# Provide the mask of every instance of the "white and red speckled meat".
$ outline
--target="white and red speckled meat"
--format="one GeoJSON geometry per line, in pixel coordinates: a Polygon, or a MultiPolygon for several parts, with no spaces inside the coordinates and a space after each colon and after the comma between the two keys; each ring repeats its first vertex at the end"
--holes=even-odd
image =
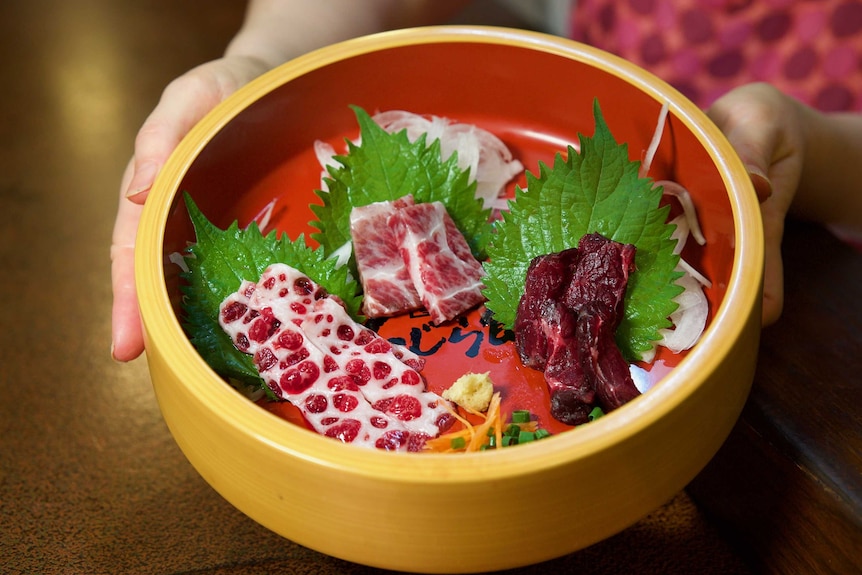
{"type": "Polygon", "coordinates": [[[353,321],[340,304],[306,276],[285,264],[275,264],[267,269],[257,283],[246,282],[221,304],[220,323],[239,350],[253,355],[256,367],[272,392],[297,406],[315,430],[344,442],[392,450],[418,451],[428,437],[436,436],[454,421],[442,398],[426,390],[419,372],[408,364],[421,367],[421,362],[414,356],[353,321]]]}
{"type": "Polygon", "coordinates": [[[363,313],[370,318],[391,316],[416,309],[422,305],[407,268],[400,254],[398,244],[388,221],[391,214],[396,210],[414,203],[412,196],[409,195],[394,201],[385,201],[354,208],[350,215],[350,228],[359,277],[363,287],[363,313]]]}
{"type": "Polygon", "coordinates": [[[447,212],[443,204],[438,202],[411,205],[395,210],[389,218],[389,222],[399,246],[400,252],[422,302],[435,325],[450,320],[483,301],[482,288],[483,268],[473,255],[463,236],[447,212]]]}
{"type": "Polygon", "coordinates": [[[439,432],[439,418],[449,416],[438,395],[426,391],[418,371],[423,365],[419,358],[403,348],[394,348],[392,344],[371,330],[353,321],[342,306],[332,297],[311,298],[310,303],[306,303],[307,297],[290,297],[291,290],[296,295],[294,286],[307,280],[306,276],[288,266],[282,264],[268,268],[262,275],[252,300],[260,302],[268,302],[275,315],[296,324],[315,345],[343,372],[354,378],[360,386],[365,399],[374,407],[410,424],[411,429],[433,436],[439,432]]]}

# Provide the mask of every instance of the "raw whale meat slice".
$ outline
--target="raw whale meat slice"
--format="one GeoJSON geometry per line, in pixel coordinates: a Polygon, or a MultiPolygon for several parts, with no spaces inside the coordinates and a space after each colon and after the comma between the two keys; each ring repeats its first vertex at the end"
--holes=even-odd
{"type": "Polygon", "coordinates": [[[271,391],[278,397],[288,400],[300,410],[312,429],[321,434],[352,444],[392,450],[403,450],[412,445],[424,443],[425,436],[416,436],[411,443],[411,433],[392,418],[373,409],[363,397],[358,387],[351,379],[327,369],[328,363],[324,354],[309,342],[298,326],[278,320],[270,308],[255,309],[249,298],[255,291],[256,285],[245,281],[239,291],[226,299],[221,306],[220,321],[239,349],[252,355],[255,366],[271,391]]]}
{"type": "MultiPolygon", "coordinates": [[[[571,274],[579,254],[577,247],[555,253],[536,257],[531,260],[526,275],[524,292],[519,302],[514,328],[517,348],[522,361],[526,366],[544,371],[548,358],[553,353],[549,348],[549,339],[564,340],[572,334],[559,334],[555,326],[559,326],[559,320],[548,325],[548,318],[543,311],[547,303],[560,301],[571,280],[571,274]]],[[[546,310],[552,314],[561,310],[546,310]]]]}
{"type": "Polygon", "coordinates": [[[350,213],[350,228],[354,253],[360,280],[363,288],[363,313],[370,318],[390,316],[420,308],[421,302],[400,252],[392,229],[388,225],[389,216],[396,210],[414,203],[411,195],[396,200],[379,202],[355,208],[350,213]]]}
{"type": "Polygon", "coordinates": [[[604,411],[609,412],[623,405],[640,394],[633,381],[628,364],[616,344],[614,337],[615,329],[612,325],[613,318],[607,318],[605,314],[606,309],[605,304],[593,303],[584,305],[579,314],[577,328],[577,339],[585,377],[591,388],[595,389],[598,403],[604,411]]]}
{"type": "Polygon", "coordinates": [[[389,220],[399,246],[400,252],[423,304],[430,316],[433,324],[437,325],[453,318],[485,300],[482,294],[484,269],[472,254],[469,246],[441,202],[432,202],[412,205],[394,211],[389,220]]]}
{"type": "Polygon", "coordinates": [[[571,248],[555,253],[536,257],[530,262],[526,276],[524,294],[519,303],[514,326],[517,348],[522,361],[526,366],[543,371],[550,396],[551,415],[557,420],[569,425],[577,425],[587,422],[595,400],[595,391],[584,376],[576,340],[577,318],[561,300],[571,282],[573,271],[580,257],[579,248],[571,248]]]}
{"type": "Polygon", "coordinates": [[[606,412],[618,408],[640,394],[631,377],[629,366],[615,342],[615,333],[624,313],[624,299],[629,276],[634,269],[635,246],[610,240],[599,234],[589,234],[580,239],[578,248],[581,254],[565,296],[565,303],[578,316],[577,327],[577,339],[584,375],[596,392],[598,403],[606,412]]]}
{"type": "Polygon", "coordinates": [[[632,380],[628,365],[616,345],[614,335],[623,313],[623,303],[629,275],[634,268],[635,246],[610,240],[598,234],[587,234],[580,240],[578,247],[534,258],[528,268],[524,293],[519,303],[515,324],[516,347],[524,364],[543,371],[550,395],[552,416],[563,423],[574,425],[585,423],[593,406],[598,405],[608,412],[624,404],[639,394],[632,380]]]}
{"type": "Polygon", "coordinates": [[[599,234],[593,233],[582,237],[578,246],[580,256],[572,275],[572,280],[566,291],[564,298],[566,305],[574,311],[579,311],[582,305],[596,303],[602,304],[595,310],[611,320],[611,329],[615,330],[623,316],[623,304],[629,276],[634,267],[635,246],[631,244],[624,244],[610,240],[599,234]]]}
{"type": "Polygon", "coordinates": [[[596,398],[596,393],[591,381],[585,375],[582,356],[577,343],[577,329],[579,325],[579,318],[558,301],[548,299],[541,308],[542,320],[548,344],[548,354],[544,372],[545,380],[549,390],[551,406],[551,415],[557,420],[569,425],[577,425],[587,422],[596,398]]]}
{"type": "Polygon", "coordinates": [[[328,361],[355,381],[366,400],[375,408],[401,421],[410,430],[434,436],[451,425],[454,420],[441,397],[425,390],[424,382],[418,372],[422,362],[410,352],[397,348],[373,331],[355,322],[338,302],[330,297],[314,298],[317,288],[307,276],[284,264],[275,264],[264,271],[254,293],[250,298],[252,307],[269,305],[275,315],[298,326],[314,345],[326,354],[328,361]]]}
{"type": "Polygon", "coordinates": [[[346,442],[392,450],[419,451],[427,438],[437,435],[453,421],[441,398],[425,390],[419,373],[401,360],[411,362],[411,358],[372,331],[354,322],[339,303],[305,275],[283,264],[275,264],[266,269],[257,284],[245,281],[239,290],[222,303],[219,321],[238,349],[253,356],[255,365],[273,393],[298,407],[314,430],[346,442]],[[345,337],[348,332],[356,335],[351,338],[345,337]],[[399,380],[388,385],[396,375],[399,380]],[[390,376],[383,381],[383,372],[390,376]],[[340,341],[341,348],[332,344],[340,341]]]}

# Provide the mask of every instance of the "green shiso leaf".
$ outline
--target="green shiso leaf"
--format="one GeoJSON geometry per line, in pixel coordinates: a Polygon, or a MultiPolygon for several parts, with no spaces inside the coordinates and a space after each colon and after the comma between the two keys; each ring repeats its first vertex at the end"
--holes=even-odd
{"type": "Polygon", "coordinates": [[[327,191],[316,191],[323,204],[310,206],[317,219],[310,223],[320,232],[313,233],[311,237],[320,243],[328,257],[350,240],[350,213],[353,208],[381,201],[392,201],[411,193],[416,203],[440,201],[462,233],[476,256],[482,259],[492,227],[489,222],[490,210],[484,209],[482,200],[475,197],[476,182],[470,182],[470,172],[458,167],[456,154],[452,154],[446,161],[441,160],[440,141],[435,139],[429,145],[424,134],[414,142],[409,141],[406,130],[391,134],[379,126],[362,108],[352,106],[360,128],[360,145],[347,141],[348,151],[346,155],[335,156],[340,166],[328,166],[327,191]]]}
{"type": "Polygon", "coordinates": [[[246,229],[240,229],[236,220],[224,231],[209,222],[187,193],[183,195],[197,240],[183,254],[188,271],[181,274],[184,312],[183,325],[191,341],[203,358],[218,374],[254,385],[261,385],[262,381],[249,355],[238,351],[218,323],[220,303],[229,295],[237,291],[243,280],[257,281],[268,266],[277,262],[284,263],[304,273],[330,293],[339,297],[352,317],[361,322],[359,286],[349,275],[346,266],[336,267],[335,260],[325,258],[322,250],[309,248],[302,235],[292,242],[285,234],[277,236],[275,230],[264,236],[254,221],[246,229]]]}
{"type": "Polygon", "coordinates": [[[673,253],[676,242],[670,238],[674,225],[666,223],[669,207],[660,207],[662,188],[654,188],[652,180],[638,177],[640,162],[629,161],[627,146],[614,141],[596,100],[594,104],[595,132],[592,138],[580,135],[580,153],[570,146],[565,159],[558,152],[551,168],[540,162],[538,176],[527,172],[527,189],[516,188],[515,201],[510,203],[510,210],[495,224],[496,232],[488,248],[489,261],[485,263],[487,307],[493,312],[495,319],[509,328],[513,326],[529,263],[535,257],[576,246],[583,235],[596,232],[616,241],[636,245],[636,271],[630,276],[625,303],[625,315],[617,331],[617,343],[628,360],[639,359],[660,337],[658,329],[671,327],[669,316],[678,306],[672,299],[683,290],[675,282],[682,274],[675,270],[680,257],[673,253]]]}

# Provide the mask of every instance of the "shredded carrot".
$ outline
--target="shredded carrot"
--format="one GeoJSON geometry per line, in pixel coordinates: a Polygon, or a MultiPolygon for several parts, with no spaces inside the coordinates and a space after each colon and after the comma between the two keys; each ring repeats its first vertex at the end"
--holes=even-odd
{"type": "Polygon", "coordinates": [[[464,425],[463,429],[451,432],[426,441],[425,446],[426,450],[437,452],[469,452],[481,450],[482,446],[489,443],[489,429],[493,429],[498,446],[502,440],[502,429],[500,413],[500,406],[501,400],[500,393],[496,392],[492,397],[487,412],[483,413],[467,408],[461,408],[468,413],[483,418],[482,424],[474,425],[456,411],[449,408],[454,417],[464,425]],[[464,447],[457,449],[452,447],[453,439],[464,438],[464,447]]]}
{"type": "Polygon", "coordinates": [[[501,397],[499,392],[495,392],[492,398],[487,411],[484,422],[475,427],[475,431],[472,440],[466,447],[467,452],[477,451],[481,449],[481,446],[488,442],[488,435],[489,429],[493,429],[498,441],[497,445],[501,444],[501,426],[500,409],[501,397]]]}
{"type": "Polygon", "coordinates": [[[490,446],[503,447],[503,435],[512,436],[510,430],[512,426],[526,432],[536,432],[539,428],[538,422],[534,419],[527,422],[503,422],[501,408],[501,394],[497,391],[493,396],[486,412],[479,412],[463,406],[458,407],[466,413],[483,419],[480,423],[474,424],[449,405],[445,406],[464,427],[425,441],[425,450],[438,453],[462,453],[479,451],[490,446]]]}
{"type": "Polygon", "coordinates": [[[443,406],[465,427],[463,429],[448,433],[426,441],[425,449],[438,452],[451,452],[456,451],[452,446],[452,440],[459,438],[463,439],[468,446],[472,441],[474,433],[474,427],[467,419],[463,417],[454,409],[447,402],[443,402],[443,406]]]}

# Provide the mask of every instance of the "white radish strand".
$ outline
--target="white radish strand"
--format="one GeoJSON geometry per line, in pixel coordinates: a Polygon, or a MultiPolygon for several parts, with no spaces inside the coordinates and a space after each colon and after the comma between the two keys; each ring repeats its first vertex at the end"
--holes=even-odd
{"type": "MultiPolygon", "coordinates": [[[[387,132],[396,133],[405,130],[409,141],[414,142],[422,135],[426,134],[426,145],[440,140],[441,160],[445,161],[456,151],[459,169],[469,170],[471,182],[476,181],[476,197],[482,199],[485,208],[501,210],[507,207],[505,195],[506,184],[524,170],[522,163],[513,157],[507,146],[494,134],[471,124],[453,122],[445,118],[436,116],[425,116],[400,110],[390,110],[375,114],[372,119],[387,132]]],[[[323,170],[321,188],[326,191],[324,179],[328,165],[335,165],[335,150],[326,142],[318,141],[314,145],[315,154],[323,170]]],[[[354,143],[359,144],[358,138],[354,143]]]]}
{"type": "Polygon", "coordinates": [[[320,185],[321,191],[328,192],[328,187],[326,181],[329,166],[335,167],[339,166],[334,158],[336,154],[334,148],[329,144],[320,140],[316,140],[313,145],[315,155],[322,170],[320,178],[320,185]]]}
{"type": "Polygon", "coordinates": [[[639,177],[646,177],[648,173],[662,137],[666,120],[669,110],[669,103],[665,101],[660,110],[653,136],[645,154],[645,156],[639,172],[639,177]]]}
{"type": "MultiPolygon", "coordinates": [[[[668,222],[676,226],[674,231],[671,235],[671,239],[678,241],[674,249],[674,253],[678,255],[681,253],[690,234],[689,220],[684,214],[680,214],[668,222]]],[[[686,272],[697,280],[702,285],[706,287],[711,287],[711,281],[683,259],[681,258],[678,264],[682,271],[686,272]]]]}
{"type": "Polygon", "coordinates": [[[274,198],[269,202],[253,217],[252,221],[256,222],[261,233],[265,234],[265,231],[270,222],[276,203],[276,198],[274,198]]]}
{"type": "MultiPolygon", "coordinates": [[[[663,346],[676,353],[689,349],[697,342],[705,327],[708,314],[708,301],[703,291],[703,286],[710,287],[711,281],[681,257],[676,269],[684,274],[675,282],[684,289],[674,300],[679,307],[669,316],[674,328],[660,330],[662,339],[656,343],[663,346]]],[[[655,181],[654,186],[661,186],[665,195],[675,198],[682,209],[682,214],[669,222],[676,226],[671,238],[677,241],[674,253],[678,255],[682,253],[689,235],[701,246],[707,243],[700,226],[695,206],[687,189],[677,182],[670,180],[655,181]]],[[[662,137],[667,120],[669,106],[666,101],[661,107],[654,133],[646,152],[639,173],[640,177],[647,177],[662,137]]],[[[655,353],[655,349],[643,354],[642,361],[652,361],[655,353]]]]}
{"type": "Polygon", "coordinates": [[[675,282],[685,290],[673,299],[678,305],[677,310],[671,314],[670,318],[674,325],[674,329],[663,329],[659,331],[663,337],[658,343],[676,353],[689,349],[697,342],[705,327],[708,314],[708,302],[699,281],[695,277],[684,275],[675,282]]]}
{"type": "Polygon", "coordinates": [[[698,244],[702,246],[706,244],[706,240],[700,227],[696,209],[689,193],[685,187],[678,183],[670,180],[661,180],[654,183],[654,186],[662,186],[663,190],[663,194],[676,198],[683,210],[684,215],[692,236],[698,244]]]}

